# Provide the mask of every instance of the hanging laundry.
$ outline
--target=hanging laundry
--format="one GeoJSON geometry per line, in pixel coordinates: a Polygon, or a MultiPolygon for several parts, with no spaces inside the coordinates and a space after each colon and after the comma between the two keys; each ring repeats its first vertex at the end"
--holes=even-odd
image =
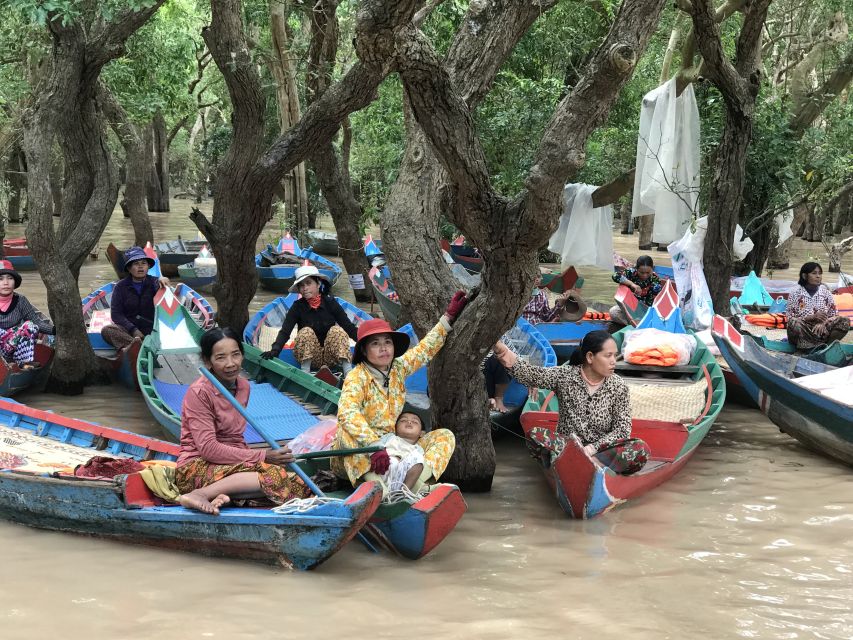
{"type": "Polygon", "coordinates": [[[680,96],[676,95],[676,82],[674,78],[645,95],[642,102],[637,149],[632,217],[655,215],[652,241],[667,245],[683,236],[697,207],[700,183],[699,113],[692,85],[688,85],[680,96]]]}
{"type": "Polygon", "coordinates": [[[564,188],[564,208],[557,231],[552,235],[547,249],[561,256],[561,265],[564,269],[571,265],[579,266],[583,265],[596,266],[611,271],[613,258],[612,223],[612,208],[608,206],[593,209],[592,194],[598,187],[585,184],[567,184],[564,188]]]}

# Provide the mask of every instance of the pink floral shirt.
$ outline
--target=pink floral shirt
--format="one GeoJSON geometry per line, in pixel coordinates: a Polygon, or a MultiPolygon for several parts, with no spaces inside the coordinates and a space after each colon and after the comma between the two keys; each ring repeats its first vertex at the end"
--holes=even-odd
{"type": "Polygon", "coordinates": [[[834,298],[831,292],[826,286],[822,284],[813,296],[808,293],[803,286],[799,286],[790,293],[787,304],[786,312],[789,317],[794,318],[806,317],[818,312],[824,313],[828,317],[833,317],[838,315],[834,298]]]}

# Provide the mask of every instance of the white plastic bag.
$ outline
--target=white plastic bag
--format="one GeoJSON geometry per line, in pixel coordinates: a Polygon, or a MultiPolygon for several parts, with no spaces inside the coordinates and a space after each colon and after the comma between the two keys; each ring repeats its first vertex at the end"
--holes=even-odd
{"type": "Polygon", "coordinates": [[[632,364],[642,364],[658,366],[669,366],[684,365],[689,364],[696,346],[695,339],[690,334],[676,334],[652,328],[634,330],[628,333],[623,342],[622,352],[626,361],[632,364]]]}
{"type": "Polygon", "coordinates": [[[337,421],[332,419],[321,421],[306,430],[291,440],[288,445],[293,453],[297,454],[330,450],[337,430],[337,421]]]}
{"type": "Polygon", "coordinates": [[[599,187],[583,184],[567,184],[564,188],[564,209],[558,228],[549,241],[549,250],[560,255],[562,268],[585,265],[596,266],[610,271],[612,267],[613,252],[612,229],[612,208],[608,206],[593,209],[592,194],[599,187]]]}
{"type": "Polygon", "coordinates": [[[678,293],[685,326],[697,330],[708,329],[711,325],[714,313],[708,286],[704,276],[702,259],[707,228],[707,217],[701,217],[696,224],[696,232],[691,232],[689,228],[682,237],[668,246],[668,251],[671,256],[675,282],[678,293]]]}

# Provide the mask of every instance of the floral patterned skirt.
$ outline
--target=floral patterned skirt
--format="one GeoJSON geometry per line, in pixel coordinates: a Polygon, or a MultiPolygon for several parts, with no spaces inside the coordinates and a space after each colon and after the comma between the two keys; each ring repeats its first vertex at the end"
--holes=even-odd
{"type": "Polygon", "coordinates": [[[313,329],[305,327],[298,331],[294,343],[294,358],[300,363],[309,360],[314,368],[319,368],[325,365],[331,368],[340,364],[341,360],[351,360],[351,354],[349,348],[349,337],[340,326],[336,325],[329,329],[323,344],[319,340],[313,329]]]}
{"type": "Polygon", "coordinates": [[[20,364],[33,361],[34,355],[34,350],[35,344],[39,331],[37,325],[31,321],[25,321],[18,326],[8,329],[4,329],[0,328],[0,352],[5,360],[20,364]]]}
{"type": "MultiPolygon", "coordinates": [[[[613,443],[600,448],[594,455],[597,460],[617,474],[628,475],[635,473],[642,469],[650,457],[650,450],[648,446],[643,440],[636,438],[626,438],[617,440],[613,443]]],[[[534,427],[528,435],[527,445],[533,456],[538,460],[543,460],[546,456],[550,457],[549,463],[561,454],[567,442],[567,437],[542,427],[534,427]]]]}
{"type": "Polygon", "coordinates": [[[823,322],[807,321],[801,318],[788,317],[787,330],[788,341],[799,350],[809,350],[829,343],[835,340],[842,340],[850,328],[850,319],[843,316],[834,316],[823,322]]]}
{"type": "Polygon", "coordinates": [[[176,469],[176,485],[182,494],[202,488],[231,475],[244,472],[258,472],[261,489],[265,497],[275,504],[281,504],[293,498],[305,498],[313,495],[311,491],[297,475],[289,472],[283,467],[266,463],[219,465],[211,464],[201,458],[197,458],[176,469]]]}

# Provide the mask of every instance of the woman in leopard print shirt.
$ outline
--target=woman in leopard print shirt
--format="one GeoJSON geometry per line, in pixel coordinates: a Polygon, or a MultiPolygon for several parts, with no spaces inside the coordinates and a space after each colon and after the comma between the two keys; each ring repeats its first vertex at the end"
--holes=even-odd
{"type": "Polygon", "coordinates": [[[618,473],[634,473],[641,468],[648,458],[649,450],[642,440],[631,438],[631,414],[629,389],[623,380],[614,374],[618,347],[607,331],[593,331],[585,336],[568,366],[548,367],[536,367],[522,361],[501,342],[495,346],[494,353],[515,379],[526,386],[554,390],[560,406],[556,435],[544,431],[529,434],[531,440],[551,450],[557,456],[562,449],[566,438],[574,434],[579,438],[587,454],[595,457],[618,473]]]}

